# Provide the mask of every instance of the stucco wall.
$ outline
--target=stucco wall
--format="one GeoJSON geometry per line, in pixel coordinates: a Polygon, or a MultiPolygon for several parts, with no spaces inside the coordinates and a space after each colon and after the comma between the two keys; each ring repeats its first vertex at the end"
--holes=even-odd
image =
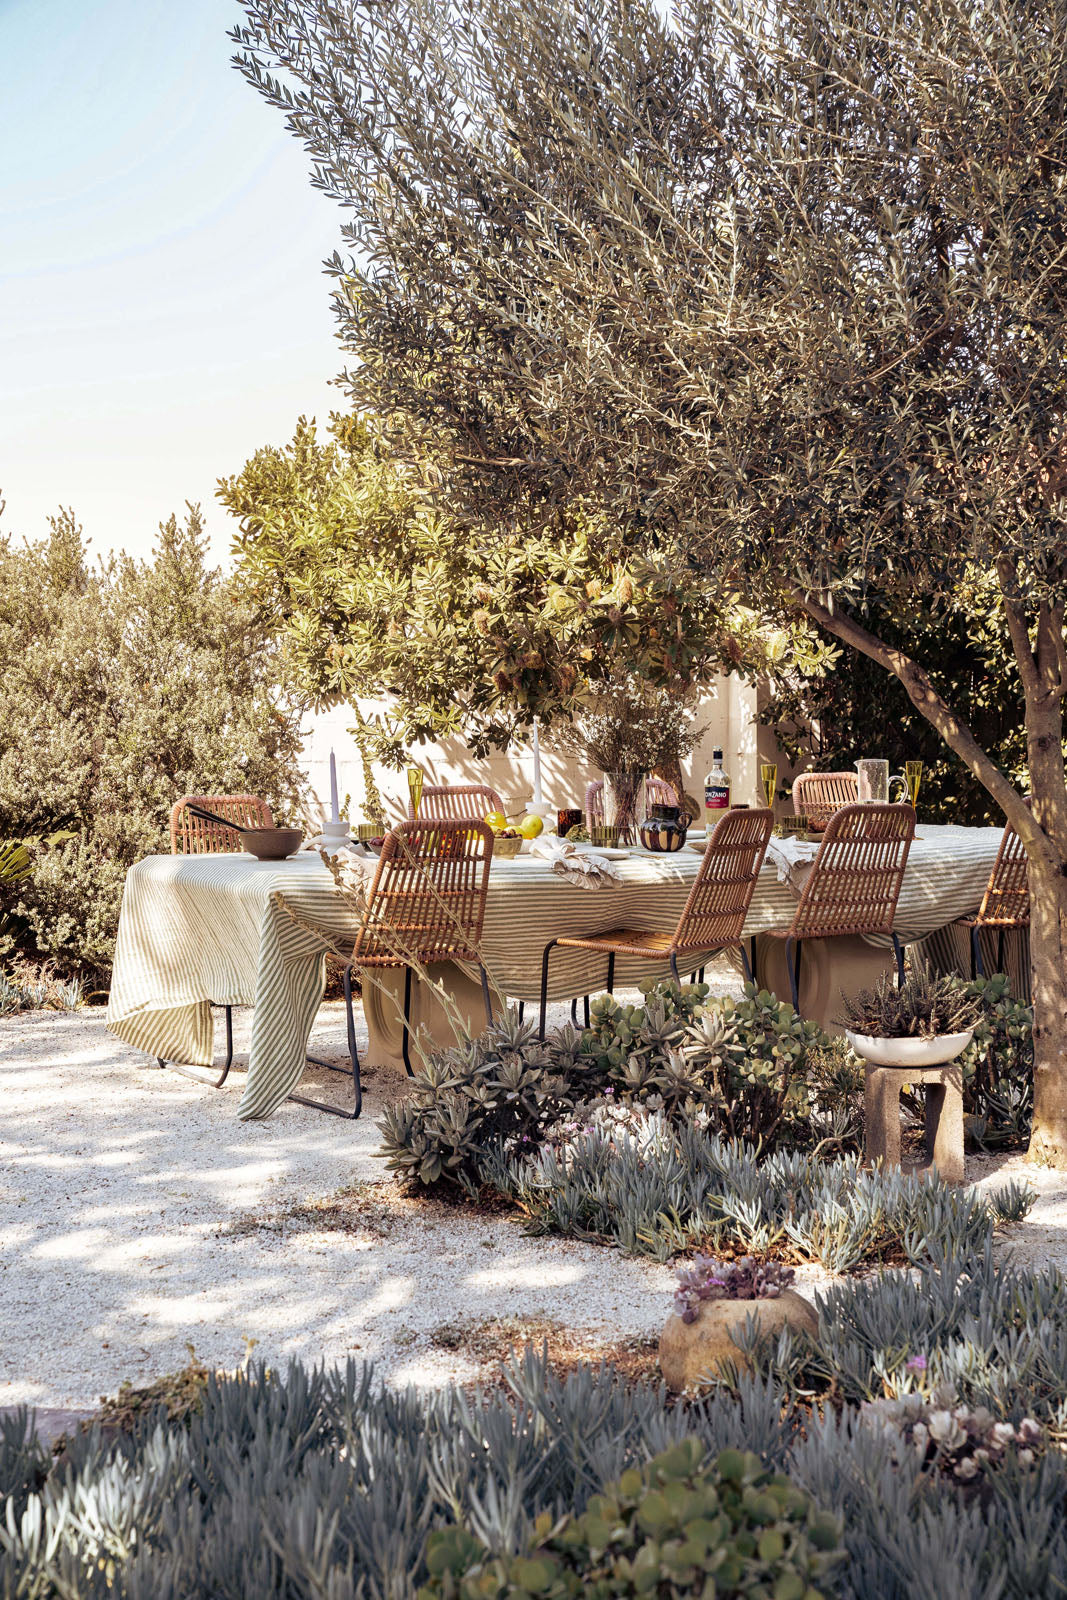
{"type": "MultiPolygon", "coordinates": [[[[722,746],[735,800],[757,801],[758,775],[756,689],[733,676],[717,682],[699,709],[698,721],[708,727],[697,749],[683,767],[688,792],[701,799],[704,776],[711,764],[713,746],[722,746]]],[[[521,809],[532,793],[532,756],[528,746],[477,761],[460,740],[453,739],[422,747],[416,756],[431,782],[486,782],[501,794],[510,813],[521,809]]],[[[348,729],[352,719],[347,706],[310,716],[306,725],[305,765],[314,792],[327,804],[329,796],[328,764],[331,747],[336,752],[341,793],[350,795],[349,816],[354,821],[362,817],[363,781],[358,754],[348,729]]],[[[558,755],[542,744],[542,778],[545,801],[552,805],[582,805],[586,783],[600,775],[558,755]]],[[[402,773],[379,772],[378,787],[398,817],[406,807],[406,788],[402,773]]],[[[380,702],[361,702],[364,715],[382,708],[380,702]]],[[[760,731],[760,748],[774,747],[765,730],[760,731]]]]}

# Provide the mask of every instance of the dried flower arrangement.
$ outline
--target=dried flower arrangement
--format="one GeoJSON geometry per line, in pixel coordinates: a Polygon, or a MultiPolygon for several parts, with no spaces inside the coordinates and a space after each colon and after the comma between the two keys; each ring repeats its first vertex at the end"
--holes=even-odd
{"type": "Polygon", "coordinates": [[[679,1286],[674,1295],[675,1310],[685,1324],[696,1320],[701,1302],[712,1300],[749,1300],[778,1298],[783,1290],[791,1287],[795,1277],[794,1269],[775,1262],[758,1263],[749,1255],[731,1263],[723,1263],[702,1255],[696,1255],[690,1267],[677,1270],[679,1286]]]}

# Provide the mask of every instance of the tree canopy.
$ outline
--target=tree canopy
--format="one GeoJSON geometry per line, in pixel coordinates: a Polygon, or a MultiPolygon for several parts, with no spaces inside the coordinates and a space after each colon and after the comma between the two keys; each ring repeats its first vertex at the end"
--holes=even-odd
{"type": "Polygon", "coordinates": [[[1036,1151],[1067,1163],[1067,815],[1061,704],[1067,691],[1065,484],[1067,480],[1067,0],[672,0],[454,0],[446,9],[406,0],[246,0],[237,64],[308,148],[315,181],[347,209],[352,260],[334,262],[342,336],[354,359],[346,381],[356,406],[387,420],[400,449],[433,457],[454,511],[483,526],[551,519],[576,498],[642,549],[687,565],[712,589],[737,585],[757,611],[793,606],[889,671],[1019,830],[1028,851],[1033,907],[1036,1151]],[[903,613],[948,592],[975,570],[993,575],[1024,703],[1031,809],[909,647],[889,643],[864,624],[884,605],[903,613]]]}
{"type": "Polygon", "coordinates": [[[219,497],[239,521],[238,568],[244,590],[280,633],[300,682],[315,705],[388,696],[392,711],[360,729],[361,743],[379,759],[399,765],[409,744],[461,733],[476,751],[507,744],[517,724],[539,714],[544,721],[569,717],[594,686],[608,683],[621,664],[653,685],[680,693],[722,671],[774,672],[786,661],[818,674],[828,655],[811,626],[788,616],[778,628],[741,605],[736,589],[711,589],[684,562],[645,553],[605,518],[571,507],[545,527],[475,528],[437,509],[428,497],[423,474],[397,463],[377,433],[357,419],[334,416],[327,441],[320,441],[314,424],[301,419],[289,446],[259,450],[238,475],[220,483],[219,497]]]}

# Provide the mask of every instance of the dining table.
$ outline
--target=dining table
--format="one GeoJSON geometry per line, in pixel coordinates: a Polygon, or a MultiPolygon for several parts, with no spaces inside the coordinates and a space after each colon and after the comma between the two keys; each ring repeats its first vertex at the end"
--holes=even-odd
{"type": "MultiPolygon", "coordinates": [[[[132,866],[125,881],[106,1025],[117,1037],[156,1058],[209,1067],[213,1058],[212,1004],[254,1007],[248,1063],[237,1114],[242,1119],[266,1118],[291,1094],[304,1072],[308,1037],[324,992],[327,950],[342,952],[356,937],[362,906],[361,886],[341,887],[317,850],[305,850],[282,862],[262,862],[245,853],[150,856],[132,866]]],[[[593,934],[624,926],[666,934],[674,929],[701,864],[700,849],[688,846],[671,855],[636,848],[609,863],[611,875],[593,888],[583,886],[539,856],[525,853],[491,862],[481,949],[497,1003],[539,1000],[543,947],[562,934],[593,934]]],[[[977,908],[994,860],[1002,830],[922,824],[911,850],[898,904],[896,929],[907,945],[923,939],[977,908]]],[[[755,885],[743,935],[756,940],[758,982],[789,996],[781,939],[767,938],[769,930],[788,928],[816,848],[805,841],[773,839],[755,885]]],[[[805,944],[801,1012],[832,1028],[842,992],[853,993],[893,964],[887,944],[861,939],[833,939],[805,944]]],[[[416,976],[412,1020],[424,1044],[440,1049],[485,1026],[479,975],[444,962],[416,976]]],[[[387,971],[363,975],[363,1003],[369,1038],[365,1063],[400,1066],[403,975],[387,971]]],[[[555,1002],[603,990],[606,978],[605,958],[580,950],[558,949],[551,964],[547,998],[555,1002]]],[[[618,955],[615,970],[616,989],[670,976],[667,964],[618,955]]],[[[704,964],[696,955],[679,963],[684,975],[704,964]]]]}

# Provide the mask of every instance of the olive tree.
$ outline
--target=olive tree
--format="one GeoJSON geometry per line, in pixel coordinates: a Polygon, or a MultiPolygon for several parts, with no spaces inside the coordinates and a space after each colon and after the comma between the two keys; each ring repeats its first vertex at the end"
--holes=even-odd
{"type": "Polygon", "coordinates": [[[890,673],[1020,832],[1030,865],[1035,1033],[1034,1155],[1067,1165],[1067,811],[1063,743],[1067,364],[1067,2],[1056,0],[534,0],[451,0],[246,0],[237,64],[307,146],[315,181],[347,208],[352,259],[333,262],[353,402],[387,419],[405,448],[434,455],[449,502],[473,519],[550,518],[577,494],[645,549],[674,552],[711,587],[739,583],[757,609],[793,606],[890,673]],[[934,602],[978,570],[994,578],[1023,704],[1031,806],[968,726],[939,681],[937,664],[867,626],[876,609],[934,602]]]}

